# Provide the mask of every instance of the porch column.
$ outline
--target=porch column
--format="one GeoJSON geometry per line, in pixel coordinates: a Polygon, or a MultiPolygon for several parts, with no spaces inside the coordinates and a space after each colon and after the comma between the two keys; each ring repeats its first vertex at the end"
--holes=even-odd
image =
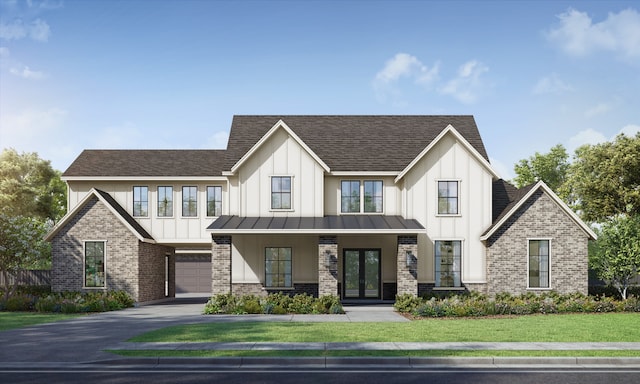
{"type": "Polygon", "coordinates": [[[339,295],[338,290],[337,263],[338,265],[338,251],[337,236],[319,236],[318,259],[318,296],[329,295],[339,295]]]}
{"type": "Polygon", "coordinates": [[[231,248],[232,240],[231,236],[212,236],[212,295],[231,293],[231,248]]]}
{"type": "Polygon", "coordinates": [[[418,249],[417,244],[417,236],[398,236],[397,271],[397,294],[411,294],[417,297],[418,291],[417,268],[417,253],[418,249]]]}

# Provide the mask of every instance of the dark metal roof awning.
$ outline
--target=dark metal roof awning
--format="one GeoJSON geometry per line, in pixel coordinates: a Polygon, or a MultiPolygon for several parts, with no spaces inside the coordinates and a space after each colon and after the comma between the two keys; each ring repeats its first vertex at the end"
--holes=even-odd
{"type": "Polygon", "coordinates": [[[422,233],[427,230],[414,219],[405,219],[400,216],[368,215],[354,215],[311,217],[243,217],[226,215],[220,217],[207,227],[208,231],[223,234],[259,234],[282,233],[315,234],[346,234],[353,233],[397,234],[408,233],[413,234],[422,233]]]}

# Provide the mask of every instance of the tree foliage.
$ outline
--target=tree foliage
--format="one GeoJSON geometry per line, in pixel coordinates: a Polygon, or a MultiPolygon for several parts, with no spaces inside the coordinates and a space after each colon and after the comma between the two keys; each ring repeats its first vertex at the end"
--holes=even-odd
{"type": "Polygon", "coordinates": [[[570,168],[568,181],[566,185],[577,210],[585,220],[595,222],[604,222],[609,218],[622,214],[626,214],[634,216],[640,214],[640,132],[634,137],[620,135],[616,137],[614,141],[593,145],[582,146],[576,150],[575,159],[570,168]]]}
{"type": "Polygon", "coordinates": [[[615,287],[619,292],[623,299],[626,299],[626,293],[632,279],[638,275],[640,264],[640,216],[618,215],[603,225],[601,233],[598,238],[597,247],[594,257],[591,261],[591,265],[595,270],[599,278],[603,279],[615,287]]]}
{"type": "Polygon", "coordinates": [[[12,216],[4,213],[0,213],[0,273],[2,273],[5,280],[5,290],[9,291],[8,280],[9,275],[15,277],[20,270],[29,269],[43,268],[42,264],[46,264],[50,258],[50,244],[42,240],[50,227],[42,221],[35,218],[20,216],[12,216]]]}
{"type": "Polygon", "coordinates": [[[49,161],[42,160],[36,153],[19,153],[13,149],[4,149],[0,156],[0,205],[3,213],[14,216],[22,216],[38,218],[55,222],[61,218],[66,212],[66,187],[60,176],[60,172],[53,169],[49,161]]]}
{"type": "Polygon", "coordinates": [[[554,192],[558,192],[566,179],[569,166],[569,157],[566,150],[563,145],[559,144],[550,149],[549,153],[543,154],[537,152],[528,159],[522,159],[513,167],[516,174],[514,181],[515,185],[519,188],[543,180],[554,192]]]}

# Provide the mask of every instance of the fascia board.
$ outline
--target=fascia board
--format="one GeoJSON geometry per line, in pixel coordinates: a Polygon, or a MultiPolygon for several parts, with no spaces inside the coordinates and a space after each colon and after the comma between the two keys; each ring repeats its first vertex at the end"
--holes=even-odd
{"type": "Polygon", "coordinates": [[[240,160],[231,168],[231,174],[235,174],[240,167],[274,134],[277,130],[281,128],[285,130],[328,174],[330,172],[330,168],[292,131],[283,120],[279,120],[248,152],[244,154],[240,160]]]}
{"type": "Polygon", "coordinates": [[[358,235],[367,234],[372,235],[395,234],[421,234],[426,233],[426,229],[415,230],[417,229],[395,229],[373,230],[369,230],[365,229],[361,230],[335,229],[306,229],[302,230],[290,229],[267,229],[259,230],[251,229],[213,230],[207,229],[207,232],[225,235],[243,234],[250,235],[265,235],[288,234],[326,234],[349,235],[358,235]]]}
{"type": "Polygon", "coordinates": [[[73,176],[61,177],[61,180],[66,182],[73,181],[226,181],[228,177],[224,176],[73,176]]]}

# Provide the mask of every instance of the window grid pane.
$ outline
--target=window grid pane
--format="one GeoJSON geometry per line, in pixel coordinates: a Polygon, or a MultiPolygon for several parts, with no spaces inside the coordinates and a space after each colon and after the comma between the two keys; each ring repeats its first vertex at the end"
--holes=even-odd
{"type": "Polygon", "coordinates": [[[173,216],[173,187],[169,186],[158,186],[158,217],[169,217],[173,216]]]}
{"type": "Polygon", "coordinates": [[[529,240],[529,288],[549,288],[549,240],[529,240]]]}
{"type": "Polygon", "coordinates": [[[207,216],[217,217],[222,214],[222,186],[211,186],[207,188],[207,216]]]}
{"type": "Polygon", "coordinates": [[[461,287],[461,241],[435,241],[435,263],[436,285],[438,287],[461,287]]]}
{"type": "Polygon", "coordinates": [[[438,214],[458,214],[458,181],[438,181],[438,214]]]}
{"type": "Polygon", "coordinates": [[[133,217],[143,217],[148,215],[148,187],[144,186],[133,186],[133,217]]]}
{"type": "Polygon", "coordinates": [[[354,213],[360,212],[360,181],[341,181],[341,211],[344,213],[354,213]]]}
{"type": "Polygon", "coordinates": [[[182,216],[187,217],[193,217],[197,216],[197,187],[193,186],[186,186],[182,188],[182,216]]]}
{"type": "Polygon", "coordinates": [[[281,248],[269,247],[265,249],[265,285],[268,287],[292,287],[292,277],[291,273],[292,269],[292,257],[291,248],[281,248]]]}
{"type": "Polygon", "coordinates": [[[383,213],[383,181],[364,181],[364,193],[365,197],[364,206],[364,212],[383,213]]]}
{"type": "Polygon", "coordinates": [[[291,209],[291,177],[272,177],[271,182],[271,209],[291,209]]]}
{"type": "Polygon", "coordinates": [[[104,242],[86,242],[85,245],[85,287],[104,287],[105,283],[104,256],[104,242]]]}

